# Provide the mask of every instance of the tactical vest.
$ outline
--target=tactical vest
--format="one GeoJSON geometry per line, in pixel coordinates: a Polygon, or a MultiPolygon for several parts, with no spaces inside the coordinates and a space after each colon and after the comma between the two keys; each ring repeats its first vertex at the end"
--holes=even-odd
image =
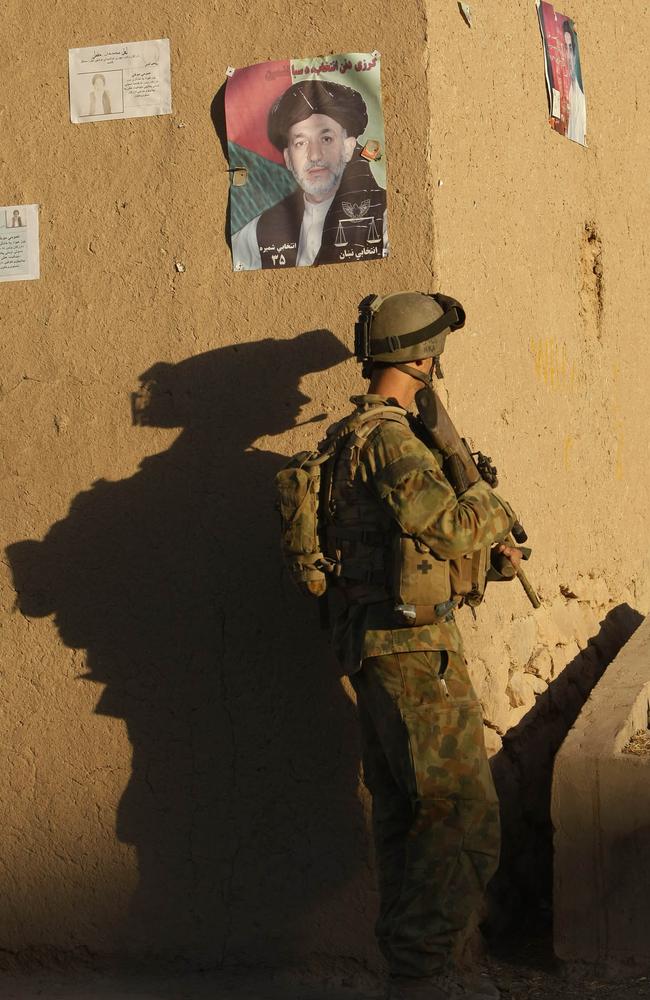
{"type": "Polygon", "coordinates": [[[489,547],[451,561],[438,559],[420,539],[402,534],[397,523],[372,494],[360,475],[360,452],[380,431],[383,420],[395,420],[410,428],[406,411],[371,415],[373,407],[369,407],[364,423],[344,439],[324,470],[321,485],[321,516],[323,520],[324,552],[331,565],[336,566],[335,584],[349,603],[383,605],[386,609],[388,626],[431,624],[445,620],[462,603],[476,605],[482,600],[489,561],[489,547]]]}
{"type": "MultiPolygon", "coordinates": [[[[281,520],[281,546],[287,571],[302,592],[319,598],[333,584],[347,603],[373,605],[383,618],[380,627],[433,624],[447,619],[460,603],[479,604],[484,594],[489,547],[451,561],[440,559],[419,539],[403,534],[396,522],[361,478],[360,454],[386,419],[411,427],[405,409],[388,404],[364,406],[331,427],[315,452],[298,452],[276,476],[281,520]]],[[[442,458],[431,451],[440,465],[442,458]]]]}

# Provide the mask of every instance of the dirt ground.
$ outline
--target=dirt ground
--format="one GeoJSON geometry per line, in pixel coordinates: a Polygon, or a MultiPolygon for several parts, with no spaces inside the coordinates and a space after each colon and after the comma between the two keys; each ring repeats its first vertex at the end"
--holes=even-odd
{"type": "MultiPolygon", "coordinates": [[[[134,975],[130,976],[113,976],[94,973],[42,973],[0,976],[0,1000],[380,1000],[384,992],[380,982],[346,982],[344,977],[337,982],[304,982],[270,973],[265,978],[258,973],[226,973],[177,976],[134,975]]],[[[535,968],[509,961],[491,962],[492,975],[502,991],[503,1000],[636,1000],[650,997],[650,979],[645,977],[614,983],[587,978],[572,982],[555,970],[535,968]]]]}

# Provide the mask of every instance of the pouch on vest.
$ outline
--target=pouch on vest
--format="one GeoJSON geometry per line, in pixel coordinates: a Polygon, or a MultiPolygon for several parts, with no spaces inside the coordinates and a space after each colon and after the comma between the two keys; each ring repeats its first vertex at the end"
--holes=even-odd
{"type": "Polygon", "coordinates": [[[410,536],[396,535],[393,540],[392,553],[392,595],[397,605],[414,606],[416,617],[415,624],[429,624],[440,620],[434,608],[449,601],[452,593],[450,582],[450,561],[437,559],[424,544],[410,536]]]}
{"type": "Polygon", "coordinates": [[[327,585],[325,569],[326,560],[321,548],[318,529],[318,511],[322,462],[329,457],[306,452],[295,456],[291,463],[276,475],[276,483],[279,496],[278,505],[281,517],[281,547],[285,564],[293,581],[303,593],[317,597],[324,595],[327,585]]]}
{"type": "Polygon", "coordinates": [[[485,547],[476,551],[450,561],[450,579],[452,596],[463,597],[463,603],[472,606],[477,606],[482,602],[485,590],[487,573],[489,567],[490,547],[485,547]]]}

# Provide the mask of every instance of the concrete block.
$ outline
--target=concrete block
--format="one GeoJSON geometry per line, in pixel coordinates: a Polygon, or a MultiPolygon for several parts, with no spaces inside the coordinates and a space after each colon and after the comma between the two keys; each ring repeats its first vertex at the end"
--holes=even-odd
{"type": "Polygon", "coordinates": [[[595,688],[555,759],[551,811],[554,828],[554,942],[557,955],[564,960],[594,964],[610,975],[635,972],[650,973],[650,894],[647,889],[647,869],[650,856],[650,758],[621,753],[633,732],[648,727],[650,707],[650,619],[646,620],[619,653],[595,688]]]}

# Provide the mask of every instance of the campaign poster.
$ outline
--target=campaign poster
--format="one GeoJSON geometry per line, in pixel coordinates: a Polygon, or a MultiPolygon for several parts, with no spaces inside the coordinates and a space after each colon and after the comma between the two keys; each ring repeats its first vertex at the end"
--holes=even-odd
{"type": "Polygon", "coordinates": [[[545,68],[551,125],[557,132],[582,145],[586,145],[586,104],[577,33],[572,19],[554,9],[553,5],[543,0],[537,0],[537,8],[545,55],[545,68]]]}
{"type": "Polygon", "coordinates": [[[69,50],[70,121],[80,123],[171,114],[171,86],[170,47],[168,39],[150,40],[73,49],[69,50]]]}
{"type": "Polygon", "coordinates": [[[231,179],[229,220],[234,270],[280,269],[375,260],[388,256],[386,193],[386,161],[380,83],[380,53],[374,52],[268,62],[228,71],[225,98],[229,164],[231,179]]]}
{"type": "Polygon", "coordinates": [[[12,205],[0,207],[0,282],[38,279],[40,270],[39,257],[39,205],[31,205],[12,205]]]}

